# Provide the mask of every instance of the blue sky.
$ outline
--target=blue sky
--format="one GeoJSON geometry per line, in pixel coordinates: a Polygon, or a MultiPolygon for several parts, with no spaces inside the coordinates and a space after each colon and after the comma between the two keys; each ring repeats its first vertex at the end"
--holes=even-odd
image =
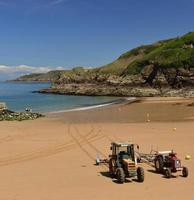
{"type": "Polygon", "coordinates": [[[194,31],[194,0],[0,0],[0,67],[0,76],[5,72],[7,67],[12,74],[14,70],[19,71],[21,66],[31,67],[32,71],[38,71],[39,68],[46,67],[46,71],[58,67],[70,68],[74,66],[100,66],[110,62],[126,51],[137,46],[153,42],[157,40],[178,36],[190,31],[194,31]]]}

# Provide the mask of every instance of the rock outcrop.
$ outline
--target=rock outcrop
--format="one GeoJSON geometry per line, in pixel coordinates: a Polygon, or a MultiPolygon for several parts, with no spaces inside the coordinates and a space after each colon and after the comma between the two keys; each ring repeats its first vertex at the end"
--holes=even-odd
{"type": "Polygon", "coordinates": [[[18,121],[29,120],[33,120],[38,118],[43,117],[43,115],[38,113],[26,112],[15,112],[5,109],[1,110],[0,111],[0,121],[18,121]]]}

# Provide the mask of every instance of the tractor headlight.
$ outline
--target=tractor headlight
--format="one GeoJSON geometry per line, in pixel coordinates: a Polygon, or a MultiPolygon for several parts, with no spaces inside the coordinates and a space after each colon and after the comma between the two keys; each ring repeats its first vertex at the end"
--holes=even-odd
{"type": "Polygon", "coordinates": [[[176,167],[180,167],[180,161],[178,160],[176,160],[176,167]]]}

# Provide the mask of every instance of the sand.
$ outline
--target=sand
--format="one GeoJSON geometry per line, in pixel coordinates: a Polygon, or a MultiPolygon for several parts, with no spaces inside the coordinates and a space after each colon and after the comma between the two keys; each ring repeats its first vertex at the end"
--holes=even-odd
{"type": "Polygon", "coordinates": [[[145,101],[133,104],[122,106],[115,106],[108,108],[54,115],[49,115],[45,118],[33,121],[13,122],[0,122],[0,200],[53,200],[76,199],[83,200],[132,199],[130,198],[148,200],[153,199],[162,200],[166,199],[173,200],[185,199],[190,200],[194,200],[194,192],[193,188],[194,180],[194,136],[193,132],[194,128],[194,107],[188,105],[194,100],[182,99],[150,99],[146,99],[145,101]],[[150,152],[151,148],[158,150],[169,150],[174,149],[182,160],[183,165],[187,166],[190,172],[189,177],[185,178],[178,176],[169,180],[160,175],[155,173],[153,168],[145,164],[141,164],[145,170],[145,183],[139,183],[134,180],[122,184],[118,184],[108,176],[108,169],[105,165],[95,166],[95,159],[97,151],[100,153],[102,158],[106,158],[110,152],[110,142],[115,140],[131,140],[140,145],[140,152],[150,152]],[[184,160],[186,155],[191,155],[191,160],[184,160]],[[147,113],[149,113],[150,122],[146,122],[147,118],[147,113]]]}

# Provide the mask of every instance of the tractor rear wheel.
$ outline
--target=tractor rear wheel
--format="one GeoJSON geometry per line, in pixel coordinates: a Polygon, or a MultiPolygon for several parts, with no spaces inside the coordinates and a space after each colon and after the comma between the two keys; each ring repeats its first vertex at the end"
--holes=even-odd
{"type": "Polygon", "coordinates": [[[187,167],[183,167],[182,173],[183,177],[188,177],[189,171],[188,173],[188,168],[187,167]]]}
{"type": "Polygon", "coordinates": [[[163,165],[164,167],[163,158],[160,156],[156,158],[155,163],[155,168],[157,173],[162,173],[163,171],[163,165]]]}
{"type": "Polygon", "coordinates": [[[125,174],[123,168],[118,168],[117,171],[117,179],[119,183],[124,183],[125,181],[125,174]]]}
{"type": "Polygon", "coordinates": [[[137,170],[137,178],[138,182],[144,182],[144,169],[142,167],[138,167],[137,170]]]}
{"type": "Polygon", "coordinates": [[[172,176],[171,171],[172,170],[168,168],[166,169],[165,170],[165,174],[166,178],[171,178],[172,176]]]}

